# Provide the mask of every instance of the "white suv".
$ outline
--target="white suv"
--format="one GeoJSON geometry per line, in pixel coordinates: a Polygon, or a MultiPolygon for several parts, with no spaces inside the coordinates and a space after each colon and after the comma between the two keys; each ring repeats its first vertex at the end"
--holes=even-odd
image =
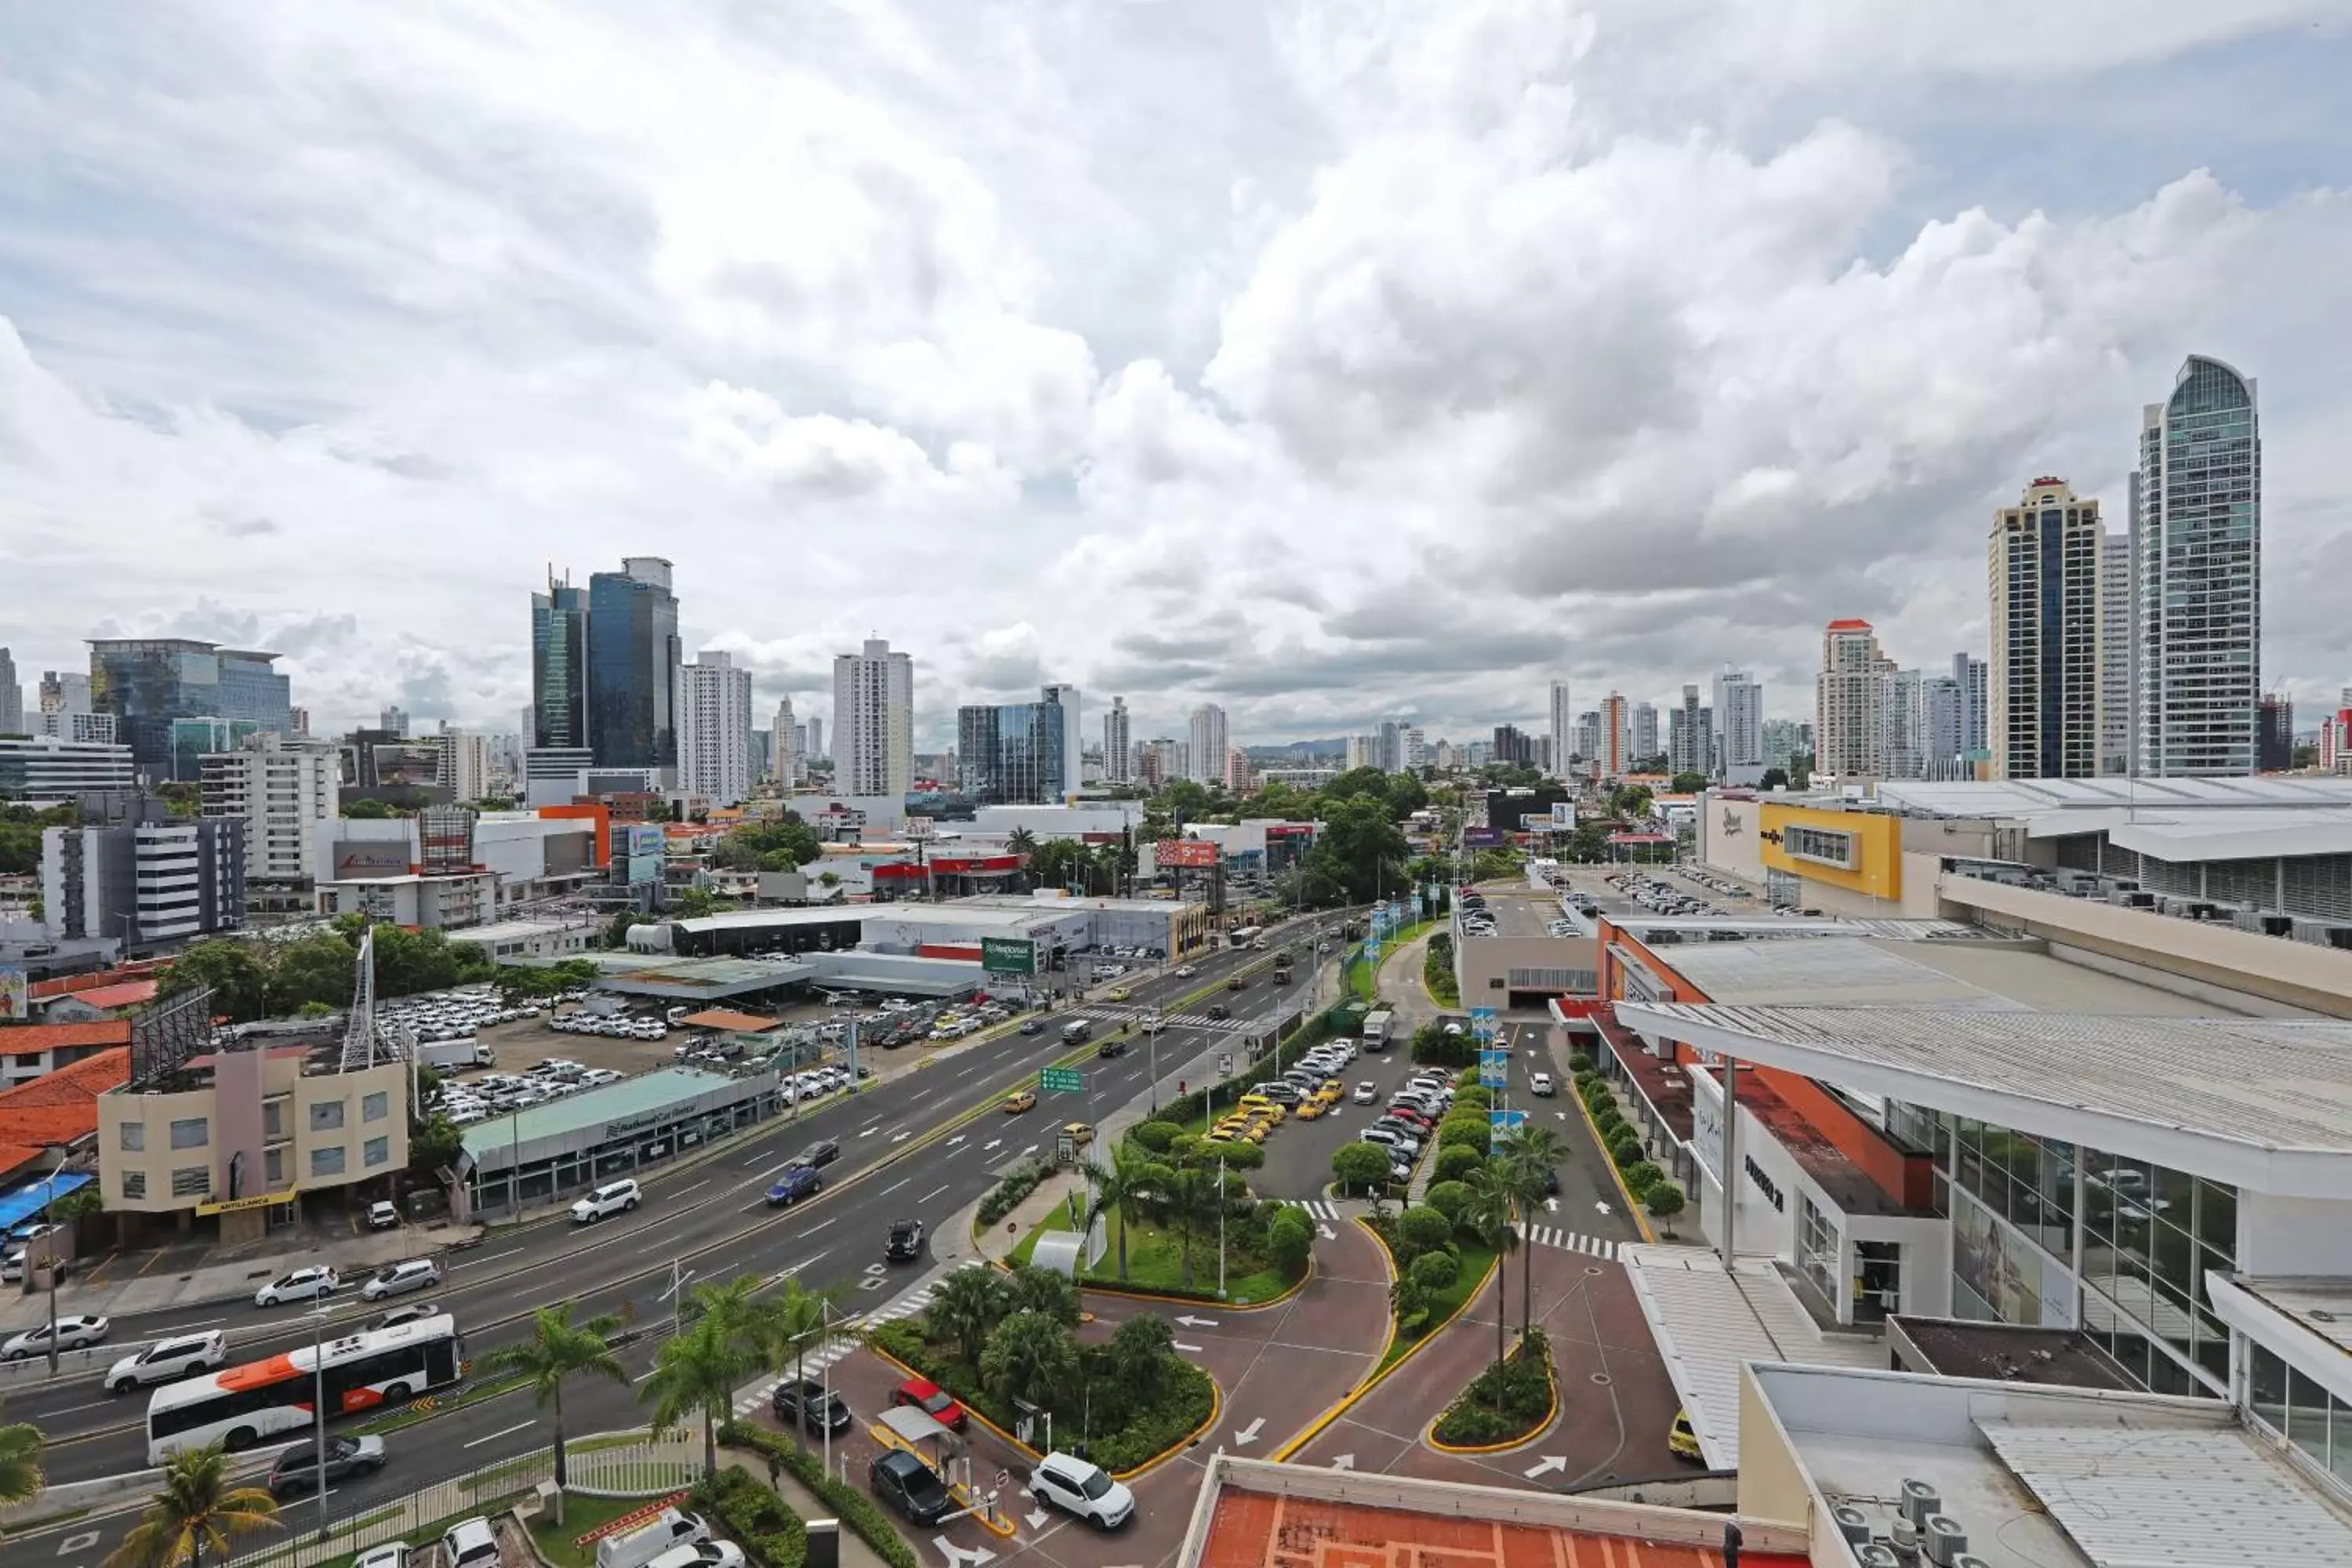
{"type": "Polygon", "coordinates": [[[122,1394],[136,1386],[173,1381],[224,1363],[226,1357],[226,1339],[218,1330],[202,1333],[163,1340],[112,1364],[106,1376],[105,1385],[110,1393],[122,1394]]]}
{"type": "Polygon", "coordinates": [[[479,1517],[461,1521],[449,1529],[441,1539],[444,1568],[497,1568],[500,1559],[498,1542],[488,1520],[479,1517]]]}
{"type": "Polygon", "coordinates": [[[1095,1463],[1056,1451],[1046,1455],[1031,1471],[1032,1490],[1038,1500],[1084,1520],[1103,1530],[1118,1529],[1134,1517],[1134,1495],[1095,1463]]]}
{"type": "Polygon", "coordinates": [[[633,1210],[641,1201],[640,1184],[634,1179],[622,1179],[598,1187],[572,1205],[571,1215],[574,1224],[589,1224],[633,1210]]]}

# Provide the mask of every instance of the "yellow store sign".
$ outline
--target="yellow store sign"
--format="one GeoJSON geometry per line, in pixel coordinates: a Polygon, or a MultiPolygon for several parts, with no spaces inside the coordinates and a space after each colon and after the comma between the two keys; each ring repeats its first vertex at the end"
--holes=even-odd
{"type": "Polygon", "coordinates": [[[1761,805],[1760,855],[1765,867],[1861,895],[1899,903],[1901,896],[1901,823],[1895,816],[1788,805],[1767,802],[1761,805]]]}
{"type": "Polygon", "coordinates": [[[225,1202],[200,1204],[194,1212],[207,1215],[240,1212],[252,1209],[293,1203],[297,1195],[297,1190],[289,1189],[281,1193],[252,1196],[225,1202]]]}

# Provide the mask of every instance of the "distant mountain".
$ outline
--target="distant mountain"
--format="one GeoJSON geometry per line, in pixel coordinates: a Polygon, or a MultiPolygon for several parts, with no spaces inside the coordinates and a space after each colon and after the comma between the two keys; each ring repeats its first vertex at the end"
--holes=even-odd
{"type": "Polygon", "coordinates": [[[1255,763],[1282,764],[1296,766],[1339,765],[1344,762],[1347,743],[1345,738],[1298,741],[1280,745],[1255,745],[1244,748],[1246,755],[1255,763]]]}

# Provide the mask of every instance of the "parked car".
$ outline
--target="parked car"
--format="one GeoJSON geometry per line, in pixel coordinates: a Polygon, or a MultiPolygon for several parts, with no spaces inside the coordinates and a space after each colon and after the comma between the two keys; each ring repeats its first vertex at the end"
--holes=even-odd
{"type": "Polygon", "coordinates": [[[367,1221],[370,1230],[397,1227],[401,1222],[396,1205],[388,1201],[378,1201],[372,1204],[368,1213],[367,1221]]]}
{"type": "Polygon", "coordinates": [[[968,1415],[959,1402],[928,1379],[910,1377],[897,1386],[891,1396],[893,1405],[917,1407],[949,1428],[961,1432],[968,1426],[968,1415]]]}
{"type": "Polygon", "coordinates": [[[411,1550],[404,1542],[394,1542],[368,1549],[352,1560],[352,1568],[410,1568],[411,1550]]]}
{"type": "MultiPolygon", "coordinates": [[[[102,1342],[110,1331],[110,1320],[103,1316],[78,1314],[60,1317],[55,1322],[55,1347],[60,1351],[79,1349],[102,1342]]],[[[51,1325],[45,1322],[33,1329],[14,1335],[0,1345],[0,1361],[11,1362],[47,1353],[51,1345],[51,1325]]]]}
{"type": "Polygon", "coordinates": [[[684,1543],[667,1548],[646,1563],[644,1568],[743,1568],[745,1557],[742,1548],[722,1538],[684,1543]]]}
{"type": "Polygon", "coordinates": [[[224,1364],[226,1357],[226,1339],[218,1330],[161,1340],[132,1355],[118,1360],[110,1369],[104,1382],[109,1393],[122,1394],[135,1387],[169,1382],[224,1364]]]}
{"type": "Polygon", "coordinates": [[[609,1536],[597,1542],[596,1560],[599,1568],[648,1568],[681,1549],[692,1550],[711,1540],[711,1531],[702,1517],[673,1507],[663,1509],[651,1521],[625,1533],[609,1536]]]}
{"type": "Polygon", "coordinates": [[[1047,1454],[1031,1471],[1032,1492],[1041,1501],[1082,1519],[1102,1530],[1116,1530],[1133,1518],[1135,1507],[1132,1492],[1096,1464],[1066,1453],[1055,1452],[1047,1454]]]}
{"type": "Polygon", "coordinates": [[[312,1266],[297,1269],[260,1288],[254,1297],[256,1306],[268,1307],[323,1298],[341,1287],[340,1278],[331,1266],[312,1266]]]}
{"type": "Polygon", "coordinates": [[[456,1523],[446,1531],[441,1540],[443,1568],[497,1568],[500,1559],[496,1538],[487,1519],[477,1517],[456,1523]]]}
{"type": "Polygon", "coordinates": [[[922,1222],[919,1219],[904,1219],[892,1223],[886,1244],[886,1259],[891,1261],[910,1261],[919,1258],[922,1250],[924,1235],[922,1222]]]}
{"type": "Polygon", "coordinates": [[[780,1383],[772,1394],[772,1409],[777,1420],[788,1427],[800,1423],[811,1436],[820,1436],[827,1430],[836,1434],[846,1430],[854,1421],[849,1408],[838,1394],[830,1392],[817,1380],[806,1379],[780,1383]]]}
{"type": "Polygon", "coordinates": [[[771,1207],[789,1205],[814,1195],[822,1189],[822,1179],[813,1167],[795,1161],[786,1166],[766,1191],[766,1202],[771,1207]]]}
{"type": "Polygon", "coordinates": [[[869,1486],[877,1499],[919,1527],[929,1527],[952,1510],[952,1501],[938,1476],[912,1453],[903,1449],[892,1449],[875,1457],[869,1467],[869,1486]]]}
{"type": "Polygon", "coordinates": [[[571,1215],[574,1224],[589,1224],[634,1210],[641,1201],[640,1184],[633,1178],[625,1178],[597,1187],[572,1205],[571,1215]]]}
{"type": "Polygon", "coordinates": [[[441,1267],[431,1258],[401,1261],[384,1268],[363,1283],[359,1293],[363,1300],[373,1301],[440,1285],[444,1277],[441,1267]]]}
{"type": "Polygon", "coordinates": [[[325,1469],[320,1469],[318,1446],[313,1439],[291,1445],[280,1453],[267,1475],[266,1485],[272,1496],[278,1498],[318,1489],[322,1473],[326,1484],[373,1474],[386,1462],[383,1440],[376,1436],[330,1436],[324,1446],[325,1469]]]}

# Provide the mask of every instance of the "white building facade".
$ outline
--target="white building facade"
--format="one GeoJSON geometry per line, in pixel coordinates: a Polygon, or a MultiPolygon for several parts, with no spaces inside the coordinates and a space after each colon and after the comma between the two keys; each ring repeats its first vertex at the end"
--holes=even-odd
{"type": "Polygon", "coordinates": [[[1888,742],[1887,710],[1895,667],[1881,651],[1873,628],[1867,621],[1848,618],[1831,621],[1823,630],[1822,668],[1816,678],[1815,774],[1834,777],[1876,777],[1885,770],[1888,742]]]}
{"type": "Polygon", "coordinates": [[[800,750],[804,733],[795,718],[790,696],[780,701],[772,723],[770,757],[771,773],[780,791],[788,791],[800,783],[802,765],[800,750]]]}
{"type": "Polygon", "coordinates": [[[730,656],[720,650],[703,650],[695,662],[679,666],[675,712],[677,737],[678,784],[681,794],[702,797],[719,806],[736,805],[750,795],[753,777],[751,752],[752,720],[751,671],[732,665],[730,656]]]}
{"type": "Polygon", "coordinates": [[[1724,784],[1751,786],[1760,783],[1765,765],[1762,737],[1762,689],[1749,673],[1728,666],[1715,678],[1713,704],[1717,770],[1724,784]]]}
{"type": "Polygon", "coordinates": [[[1222,784],[1228,744],[1226,713],[1220,705],[1205,703],[1192,710],[1189,726],[1189,776],[1201,783],[1214,785],[1222,784]]]}
{"type": "MultiPolygon", "coordinates": [[[[836,655],[834,670],[835,701],[832,751],[835,788],[848,795],[904,797],[912,781],[912,667],[910,655],[892,650],[886,639],[866,639],[858,654],[836,655]]],[[[819,721],[811,719],[811,747],[816,752],[819,721]]]]}
{"type": "Polygon", "coordinates": [[[205,755],[201,760],[201,810],[207,818],[237,818],[244,822],[245,872],[248,881],[315,882],[320,878],[318,826],[337,817],[340,783],[338,748],[331,743],[289,741],[272,732],[250,737],[238,751],[205,755]]]}

